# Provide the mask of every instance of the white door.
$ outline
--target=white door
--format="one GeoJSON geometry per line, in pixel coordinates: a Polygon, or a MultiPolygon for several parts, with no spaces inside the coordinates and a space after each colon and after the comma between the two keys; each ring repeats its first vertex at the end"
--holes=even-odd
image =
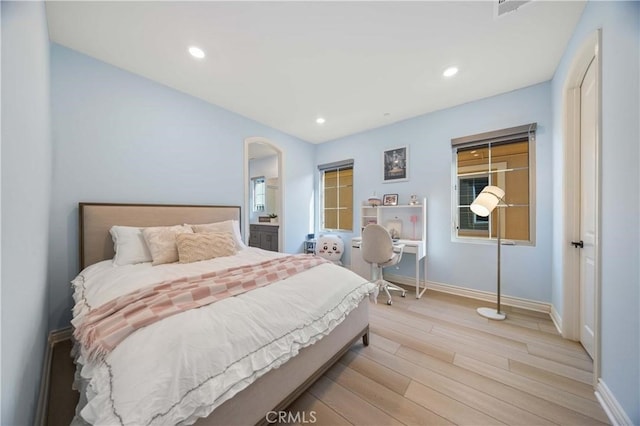
{"type": "Polygon", "coordinates": [[[592,358],[594,357],[595,306],[596,296],[595,292],[596,276],[596,238],[597,201],[596,197],[597,185],[597,107],[597,63],[595,59],[590,64],[580,88],[581,99],[580,124],[581,137],[580,158],[580,180],[581,184],[580,193],[581,204],[580,237],[584,245],[580,250],[580,341],[592,358]]]}

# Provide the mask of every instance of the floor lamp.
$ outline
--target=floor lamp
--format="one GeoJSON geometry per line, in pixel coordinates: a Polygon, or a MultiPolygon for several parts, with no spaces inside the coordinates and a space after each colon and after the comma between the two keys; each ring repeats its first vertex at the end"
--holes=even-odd
{"type": "Polygon", "coordinates": [[[501,310],[500,298],[501,292],[501,233],[500,208],[508,206],[505,204],[498,205],[503,199],[505,192],[500,188],[496,186],[486,186],[471,204],[470,208],[472,212],[479,216],[484,217],[489,216],[494,209],[498,206],[497,215],[497,309],[487,308],[478,308],[477,311],[480,315],[493,320],[504,320],[507,316],[501,310]]]}

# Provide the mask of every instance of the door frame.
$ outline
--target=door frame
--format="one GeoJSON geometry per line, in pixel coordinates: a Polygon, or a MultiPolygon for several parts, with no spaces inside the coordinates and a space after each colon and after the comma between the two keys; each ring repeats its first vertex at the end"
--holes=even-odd
{"type": "Polygon", "coordinates": [[[264,137],[249,137],[244,140],[244,212],[242,221],[244,226],[244,239],[246,244],[249,245],[249,223],[251,204],[250,196],[251,196],[249,188],[250,184],[249,167],[249,144],[256,143],[267,145],[276,151],[278,160],[278,174],[280,194],[278,209],[278,220],[279,224],[278,229],[278,248],[281,252],[285,251],[284,243],[285,239],[285,192],[285,186],[284,165],[285,155],[283,150],[276,144],[269,139],[264,137]]]}
{"type": "Polygon", "coordinates": [[[595,271],[595,301],[594,358],[593,383],[595,387],[600,376],[601,332],[601,241],[600,237],[601,223],[601,186],[602,176],[601,172],[602,90],[602,73],[601,30],[597,30],[586,39],[574,57],[563,87],[563,111],[564,169],[563,202],[564,233],[562,237],[563,253],[563,307],[562,334],[564,338],[580,341],[580,252],[569,243],[580,240],[580,121],[580,87],[591,61],[595,61],[596,71],[597,120],[596,127],[596,182],[595,271]]]}

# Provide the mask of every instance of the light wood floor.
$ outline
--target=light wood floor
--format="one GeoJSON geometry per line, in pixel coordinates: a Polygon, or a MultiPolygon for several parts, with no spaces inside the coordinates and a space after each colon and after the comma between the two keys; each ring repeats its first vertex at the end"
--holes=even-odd
{"type": "Polygon", "coordinates": [[[356,343],[346,355],[306,392],[288,408],[294,423],[321,425],[433,425],[437,424],[486,425],[508,424],[513,425],[585,425],[608,424],[608,419],[594,396],[592,385],[592,361],[579,344],[560,337],[548,315],[506,307],[507,319],[501,322],[491,321],[478,315],[474,309],[491,304],[435,292],[427,292],[419,301],[409,292],[404,300],[395,293],[392,307],[382,303],[371,305],[371,329],[370,346],[364,347],[361,342],[356,343]]]}

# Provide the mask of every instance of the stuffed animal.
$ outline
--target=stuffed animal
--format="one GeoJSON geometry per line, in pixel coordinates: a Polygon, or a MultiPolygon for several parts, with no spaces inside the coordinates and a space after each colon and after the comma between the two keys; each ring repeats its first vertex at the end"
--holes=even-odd
{"type": "Polygon", "coordinates": [[[344,251],[344,243],[340,236],[336,235],[324,235],[319,237],[316,246],[316,255],[331,261],[338,265],[342,265],[341,258],[344,251]]]}

